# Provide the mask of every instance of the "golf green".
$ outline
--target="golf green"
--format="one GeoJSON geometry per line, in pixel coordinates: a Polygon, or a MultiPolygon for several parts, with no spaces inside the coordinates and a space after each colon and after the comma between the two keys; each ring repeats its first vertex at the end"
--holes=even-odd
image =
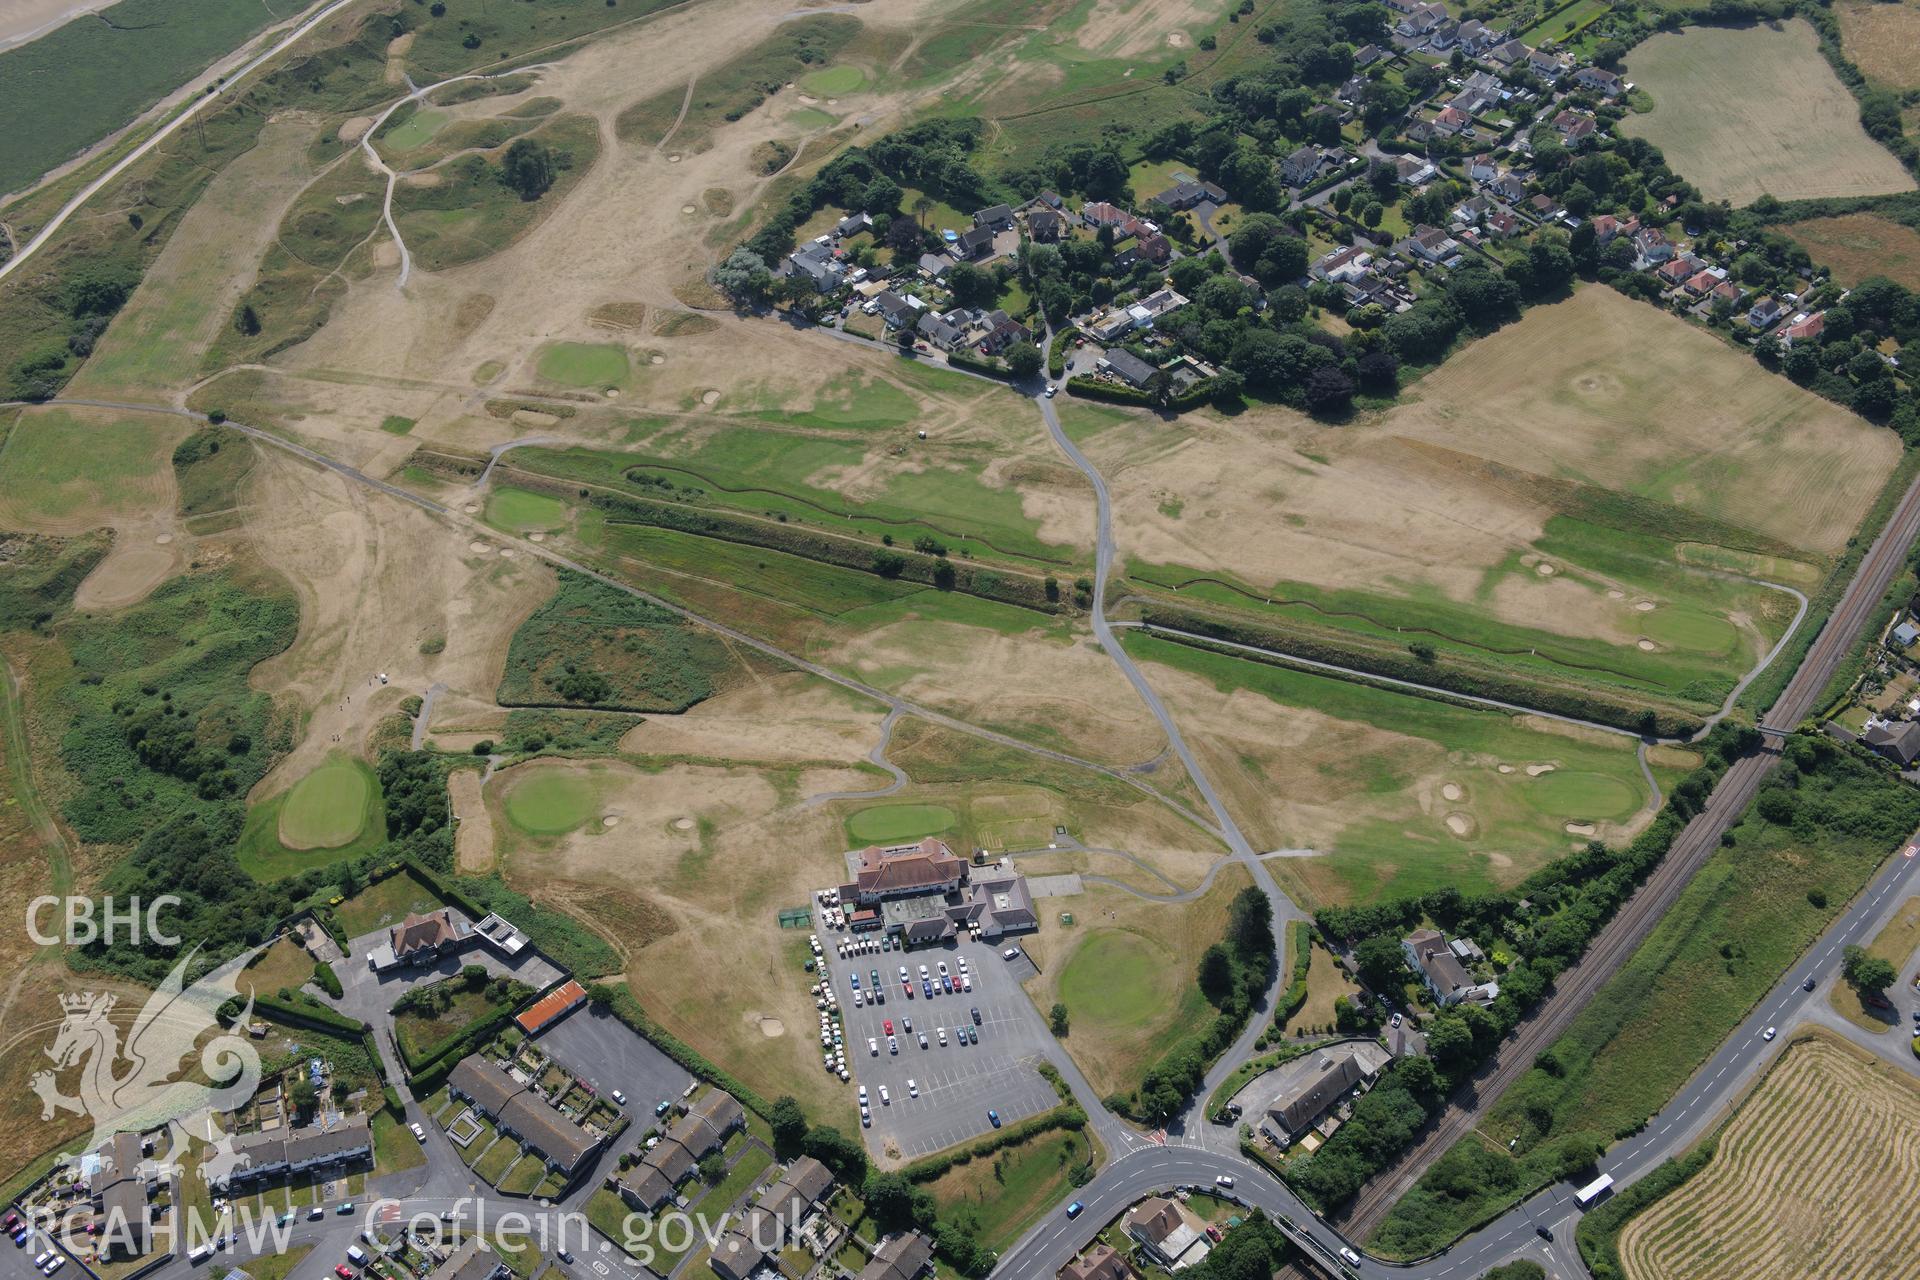
{"type": "Polygon", "coordinates": [[[1639,809],[1643,796],[1622,779],[1600,773],[1556,770],[1520,784],[1521,793],[1533,807],[1548,814],[1573,820],[1617,820],[1629,817],[1639,809]]]}
{"type": "Polygon", "coordinates": [[[364,763],[336,756],[307,774],[291,790],[279,811],[279,837],[282,844],[291,849],[330,849],[349,844],[367,824],[379,788],[364,763]]]}
{"type": "Polygon", "coordinates": [[[430,109],[421,109],[391,130],[378,141],[386,147],[397,152],[403,152],[420,146],[432,138],[452,117],[446,112],[430,109]]]}
{"type": "Polygon", "coordinates": [[[837,118],[824,111],[813,108],[801,108],[790,113],[787,118],[790,123],[805,129],[817,129],[828,128],[837,123],[837,118]]]}
{"type": "Polygon", "coordinates": [[[833,97],[853,92],[866,84],[866,75],[858,66],[840,65],[811,72],[799,79],[799,87],[802,92],[814,97],[833,97]]]}
{"type": "Polygon", "coordinates": [[[1074,1021],[1085,1020],[1111,1027],[1133,1027],[1147,1024],[1174,1000],[1176,976],[1167,951],[1145,937],[1124,930],[1090,934],[1072,953],[1060,975],[1059,992],[1074,1021]]]}
{"type": "Polygon", "coordinates": [[[540,354],[536,371],[543,380],[581,387],[612,388],[622,386],[630,373],[630,362],[626,349],[620,345],[558,342],[549,345],[540,354]]]}
{"type": "Polygon", "coordinates": [[[1739,644],[1739,633],[1731,623],[1724,618],[1686,607],[1664,606],[1643,615],[1640,621],[1647,638],[1670,648],[1712,654],[1730,653],[1739,644]]]}
{"type": "Polygon", "coordinates": [[[881,806],[857,812],[848,819],[847,829],[854,842],[862,844],[893,844],[943,832],[953,827],[957,820],[953,811],[941,805],[909,804],[881,806]]]}
{"type": "Polygon", "coordinates": [[[579,827],[598,811],[598,791],[589,777],[566,769],[545,768],[523,779],[508,790],[505,801],[506,814],[514,824],[530,834],[545,835],[561,834],[579,827]]]}
{"type": "Polygon", "coordinates": [[[492,526],[511,532],[545,531],[560,528],[567,523],[568,509],[565,504],[551,496],[517,488],[508,487],[493,491],[486,504],[485,518],[492,526]]]}

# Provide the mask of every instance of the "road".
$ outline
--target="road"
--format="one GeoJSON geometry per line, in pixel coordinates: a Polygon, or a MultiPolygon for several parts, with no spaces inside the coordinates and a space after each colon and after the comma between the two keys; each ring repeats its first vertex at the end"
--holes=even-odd
{"type": "MultiPolygon", "coordinates": [[[[1558,978],[1551,993],[1449,1103],[1418,1144],[1365,1187],[1343,1217],[1348,1230],[1363,1238],[1383,1221],[1392,1205],[1442,1153],[1468,1134],[1481,1116],[1567,1028],[1587,1002],[1626,962],[1750,804],[1764,780],[1778,762],[1777,734],[1768,734],[1768,746],[1731,764],[1702,811],[1687,825],[1645,883],[1602,930],[1576,964],[1558,978]]],[[[1765,719],[1768,726],[1791,728],[1815,710],[1814,701],[1832,677],[1899,570],[1920,529],[1920,480],[1916,480],[1901,498],[1887,524],[1864,557],[1837,606],[1765,719]]]]}

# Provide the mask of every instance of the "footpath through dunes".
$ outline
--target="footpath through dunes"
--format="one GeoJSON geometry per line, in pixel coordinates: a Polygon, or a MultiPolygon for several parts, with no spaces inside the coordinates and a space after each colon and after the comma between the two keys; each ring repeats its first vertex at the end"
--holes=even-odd
{"type": "Polygon", "coordinates": [[[1920,1084],[1912,1076],[1820,1031],[1789,1046],[1724,1131],[1706,1168],[1636,1217],[1621,1232],[1618,1249],[1628,1280],[1825,1280],[1829,1277],[1887,1277],[1912,1274],[1912,1259],[1920,1243],[1920,1215],[1911,1211],[1920,1186],[1920,1084]]]}
{"type": "MultiPolygon", "coordinates": [[[[1761,749],[1732,763],[1700,812],[1687,824],[1647,881],[1608,922],[1577,963],[1557,978],[1552,992],[1455,1095],[1414,1147],[1372,1179],[1337,1218],[1345,1232],[1365,1239],[1380,1225],[1396,1200],[1454,1143],[1468,1137],[1481,1116],[1570,1025],[1596,992],[1625,964],[1706,860],[1720,845],[1721,836],[1741,817],[1780,758],[1774,731],[1761,749]]],[[[1813,712],[1817,700],[1862,632],[1920,534],[1920,479],[1916,479],[1900,498],[1882,531],[1866,552],[1835,609],[1762,724],[1791,727],[1813,712]]]]}

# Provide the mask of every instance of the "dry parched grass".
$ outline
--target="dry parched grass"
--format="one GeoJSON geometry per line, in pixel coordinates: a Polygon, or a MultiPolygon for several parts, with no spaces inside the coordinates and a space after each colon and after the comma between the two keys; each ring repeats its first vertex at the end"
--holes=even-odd
{"type": "MultiPolygon", "coordinates": [[[[1626,117],[1622,128],[1659,146],[1675,170],[1699,186],[1707,199],[1746,204],[1763,194],[1789,199],[1878,194],[1914,189],[1914,182],[1892,155],[1868,137],[1859,123],[1856,103],[1818,54],[1816,34],[1808,22],[1793,19],[1779,27],[1693,27],[1680,34],[1658,33],[1628,57],[1627,76],[1652,95],[1656,108],[1648,115],[1626,117]]],[[[1896,53],[1912,62],[1910,43],[1896,53]]]]}
{"type": "Polygon", "coordinates": [[[1898,90],[1920,88],[1920,59],[1914,55],[1920,48],[1920,6],[1910,1],[1889,3],[1882,0],[1845,0],[1832,6],[1840,21],[1844,53],[1871,81],[1898,90]]]}
{"type": "Polygon", "coordinates": [[[1791,1046],[1729,1125],[1707,1169],[1629,1224],[1620,1238],[1620,1255],[1632,1280],[1825,1280],[1830,1277],[1912,1275],[1915,1250],[1920,1247],[1920,1216],[1911,1211],[1920,1187],[1920,1086],[1896,1069],[1836,1040],[1817,1036],[1791,1046]]]}
{"type": "MultiPolygon", "coordinates": [[[[1920,289],[1920,231],[1875,214],[1859,213],[1793,223],[1777,228],[1799,242],[1817,262],[1829,267],[1838,283],[1850,287],[1871,276],[1883,275],[1911,289],[1920,289]]],[[[1876,3],[1873,8],[1898,8],[1876,3]]],[[[1919,15],[1920,10],[1904,10],[1919,15]]]]}

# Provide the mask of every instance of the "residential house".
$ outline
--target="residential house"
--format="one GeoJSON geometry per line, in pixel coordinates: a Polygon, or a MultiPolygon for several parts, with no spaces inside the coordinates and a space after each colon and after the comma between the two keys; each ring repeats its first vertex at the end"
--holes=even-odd
{"type": "Polygon", "coordinates": [[[941,254],[922,254],[918,264],[920,272],[929,279],[937,282],[943,280],[955,264],[953,259],[942,252],[941,254]]]}
{"type": "Polygon", "coordinates": [[[1687,293],[1696,297],[1704,297],[1725,281],[1728,273],[1724,268],[1702,266],[1683,281],[1681,286],[1687,293]]]}
{"type": "Polygon", "coordinates": [[[1169,188],[1155,195],[1152,199],[1174,211],[1188,210],[1204,202],[1224,204],[1228,202],[1227,192],[1211,182],[1197,182],[1187,179],[1182,179],[1169,188]]]}
{"type": "Polygon", "coordinates": [[[1447,18],[1434,26],[1429,35],[1428,41],[1429,47],[1437,51],[1444,51],[1453,47],[1457,41],[1460,24],[1456,19],[1447,18]]]}
{"type": "Polygon", "coordinates": [[[647,1212],[654,1212],[674,1198],[675,1184],[655,1165],[644,1160],[611,1180],[612,1189],[631,1207],[647,1212]]]}
{"type": "Polygon", "coordinates": [[[1669,261],[1676,252],[1675,245],[1656,227],[1643,227],[1632,235],[1637,256],[1636,263],[1641,269],[1647,269],[1669,261]]]}
{"type": "Polygon", "coordinates": [[[1472,125],[1472,118],[1468,113],[1455,106],[1448,106],[1439,113],[1433,122],[1433,127],[1444,134],[1453,135],[1460,133],[1472,125]]]}
{"type": "Polygon", "coordinates": [[[858,1280],[914,1280],[931,1271],[933,1263],[933,1242],[924,1234],[916,1230],[887,1237],[875,1248],[868,1263],[858,1274],[858,1280]]]}
{"type": "Polygon", "coordinates": [[[1599,67],[1587,66],[1575,72],[1573,78],[1576,84],[1584,88],[1598,92],[1609,98],[1616,96],[1624,91],[1625,83],[1617,74],[1599,67]]]}
{"type": "Polygon", "coordinates": [[[1107,1243],[1096,1241],[1086,1252],[1072,1259],[1057,1271],[1057,1280],[1137,1280],[1137,1275],[1124,1256],[1107,1243]]]}
{"type": "Polygon", "coordinates": [[[1597,242],[1605,245],[1620,235],[1633,235],[1639,228],[1637,216],[1622,220],[1611,214],[1600,214],[1592,218],[1591,223],[1594,229],[1597,242]]]}
{"type": "Polygon", "coordinates": [[[998,356],[1017,343],[1031,344],[1032,339],[1031,331],[1024,325],[1010,319],[1002,312],[995,312],[988,328],[979,343],[979,348],[988,356],[998,356]]]}
{"type": "Polygon", "coordinates": [[[1869,723],[1859,740],[1872,750],[1904,769],[1910,768],[1920,756],[1920,721],[1888,722],[1876,720],[1869,723]]]}
{"type": "Polygon", "coordinates": [[[511,1273],[509,1267],[480,1235],[472,1235],[451,1251],[427,1276],[426,1280],[505,1280],[511,1273]]]}
{"type": "Polygon", "coordinates": [[[1064,201],[1058,193],[1051,190],[1043,190],[1035,198],[1035,202],[1056,212],[1065,212],[1064,201]]]}
{"type": "Polygon", "coordinates": [[[219,1186],[256,1186],[269,1181],[318,1169],[352,1164],[372,1158],[373,1148],[367,1118],[359,1116],[328,1129],[315,1126],[292,1129],[277,1129],[240,1135],[233,1140],[233,1159],[223,1176],[212,1180],[219,1186]]]}
{"type": "Polygon", "coordinates": [[[1137,327],[1144,328],[1151,327],[1153,321],[1185,305],[1188,300],[1172,288],[1162,288],[1142,298],[1128,309],[1137,327]]]}
{"type": "Polygon", "coordinates": [[[1489,109],[1500,102],[1504,93],[1504,87],[1497,77],[1486,71],[1476,71],[1463,82],[1460,90],[1451,101],[1452,105],[1472,115],[1477,115],[1489,109]]]}
{"type": "Polygon", "coordinates": [[[1082,210],[1082,219],[1089,225],[1095,227],[1128,227],[1136,221],[1133,215],[1105,201],[1097,201],[1086,204],[1082,210]]]}
{"type": "Polygon", "coordinates": [[[1098,341],[1109,342],[1117,339],[1132,329],[1134,324],[1133,318],[1125,308],[1118,308],[1092,321],[1087,327],[1092,336],[1098,341]]]}
{"type": "Polygon", "coordinates": [[[1492,202],[1485,195],[1477,195],[1462,201],[1453,211],[1452,216],[1456,222],[1466,225],[1477,225],[1493,208],[1492,202]]]}
{"type": "Polygon", "coordinates": [[[1028,215],[1027,226],[1030,239],[1036,242],[1045,243],[1057,242],[1065,230],[1066,222],[1063,214],[1055,210],[1042,208],[1034,211],[1028,215]]]}
{"type": "Polygon", "coordinates": [[[127,1260],[145,1255],[151,1248],[151,1212],[149,1206],[149,1189],[154,1170],[147,1164],[142,1136],[136,1131],[115,1134],[92,1156],[93,1170],[88,1178],[87,1188],[98,1216],[100,1252],[109,1260],[127,1260]]]}
{"type": "Polygon", "coordinates": [[[393,959],[404,964],[429,964],[445,953],[458,950],[464,945],[466,920],[451,909],[443,907],[427,913],[410,914],[398,925],[389,929],[389,944],[393,959]]]}
{"type": "Polygon", "coordinates": [[[1373,260],[1371,252],[1357,245],[1341,248],[1318,259],[1310,267],[1309,272],[1314,278],[1339,283],[1346,283],[1364,274],[1373,260]]]}
{"type": "Polygon", "coordinates": [[[1375,44],[1369,43],[1354,52],[1353,64],[1357,68],[1364,69],[1385,56],[1384,52],[1375,44]]]}
{"type": "Polygon", "coordinates": [[[1097,363],[1097,367],[1104,371],[1109,372],[1136,389],[1144,389],[1158,371],[1157,367],[1120,348],[1115,348],[1108,351],[1097,363]]]}
{"type": "Polygon", "coordinates": [[[1484,218],[1483,229],[1486,233],[1503,239],[1509,238],[1523,230],[1523,225],[1514,213],[1504,208],[1495,208],[1484,218]]]}
{"type": "Polygon", "coordinates": [[[997,231],[1011,230],[1014,225],[1014,217],[1012,209],[1003,203],[977,211],[972,217],[973,227],[997,231]]]}
{"type": "Polygon", "coordinates": [[[1499,175],[1498,165],[1489,154],[1480,154],[1471,158],[1468,165],[1468,173],[1472,182],[1483,185],[1494,181],[1499,175]]]}
{"type": "Polygon", "coordinates": [[[739,1220],[712,1251],[710,1266],[724,1280],[746,1280],[766,1263],[769,1258],[796,1236],[802,1224],[832,1186],[832,1174],[813,1157],[801,1156],[760,1197],[752,1210],[739,1220]]]}
{"type": "Polygon", "coordinates": [[[1542,193],[1533,195],[1525,203],[1529,212],[1542,221],[1550,221],[1559,216],[1561,208],[1557,201],[1547,194],[1542,193]]]}
{"type": "Polygon", "coordinates": [[[916,326],[916,332],[941,350],[950,350],[964,340],[964,331],[940,315],[930,311],[921,316],[916,326]]]}
{"type": "Polygon", "coordinates": [[[1123,1217],[1123,1230],[1151,1260],[1170,1269],[1180,1269],[1197,1262],[1211,1250],[1207,1240],[1200,1229],[1188,1221],[1178,1203],[1164,1197],[1154,1196],[1142,1201],[1123,1217]]]}
{"type": "Polygon", "coordinates": [[[845,281],[847,270],[845,264],[831,248],[817,242],[809,242],[789,254],[787,261],[787,274],[801,276],[809,280],[817,292],[826,293],[839,288],[845,281]]]}
{"type": "Polygon", "coordinates": [[[1537,49],[1529,51],[1526,58],[1526,68],[1549,85],[1556,83],[1565,73],[1568,66],[1558,57],[1537,49]]]}
{"type": "Polygon", "coordinates": [[[838,238],[846,238],[864,232],[871,231],[873,224],[870,214],[863,212],[850,214],[840,220],[833,233],[838,238]]]}
{"type": "Polygon", "coordinates": [[[448,1092],[491,1119],[502,1134],[518,1138],[525,1149],[540,1157],[551,1169],[571,1179],[600,1148],[604,1138],[570,1121],[542,1098],[493,1063],[476,1055],[462,1059],[448,1076],[448,1092]]]}
{"type": "Polygon", "coordinates": [[[1491,194],[1511,204],[1520,202],[1526,198],[1527,190],[1524,181],[1510,172],[1498,176],[1485,184],[1491,194]]]}
{"type": "Polygon", "coordinates": [[[1171,258],[1171,245],[1165,237],[1154,233],[1148,233],[1138,236],[1129,236],[1115,241],[1112,247],[1116,269],[1124,271],[1140,260],[1162,265],[1171,258]]]}
{"type": "Polygon", "coordinates": [[[1905,650],[1920,641],[1920,625],[1911,618],[1907,618],[1896,625],[1890,632],[1889,646],[1898,650],[1905,650]]]}
{"type": "Polygon", "coordinates": [[[1712,306],[1723,302],[1730,306],[1736,306],[1746,297],[1746,291],[1728,280],[1721,280],[1710,292],[1706,300],[1712,306]]]}
{"type": "Polygon", "coordinates": [[[1430,929],[1423,929],[1403,939],[1403,952],[1409,964],[1421,977],[1432,996],[1444,1006],[1467,1001],[1491,1001],[1498,993],[1497,982],[1477,983],[1449,946],[1443,933],[1430,929]]]}
{"type": "Polygon", "coordinates": [[[1424,3],[1415,7],[1394,28],[1396,34],[1408,38],[1424,38],[1449,17],[1440,4],[1424,3]]]}
{"type": "Polygon", "coordinates": [[[889,289],[877,295],[864,309],[881,316],[887,329],[892,330],[915,325],[926,304],[918,298],[889,289]]]}
{"type": "Polygon", "coordinates": [[[1509,39],[1488,49],[1485,56],[1491,62],[1502,67],[1513,67],[1525,61],[1533,52],[1531,48],[1517,39],[1509,39]]]}
{"type": "Polygon", "coordinates": [[[1396,175],[1401,182],[1418,189],[1438,177],[1438,169],[1433,163],[1421,157],[1404,155],[1394,160],[1396,175]]]}
{"type": "Polygon", "coordinates": [[[1325,1114],[1352,1091],[1373,1082],[1382,1064],[1383,1053],[1376,1045],[1346,1043],[1322,1050],[1289,1077],[1286,1085],[1269,1106],[1263,1127],[1287,1144],[1312,1130],[1325,1114]]]}
{"type": "Polygon", "coordinates": [[[1444,263],[1459,254],[1461,246],[1443,230],[1425,225],[1415,227],[1413,234],[1405,241],[1408,251],[1415,256],[1429,262],[1444,263]]]}
{"type": "Polygon", "coordinates": [[[1311,183],[1320,171],[1323,158],[1319,149],[1309,144],[1299,148],[1284,159],[1281,164],[1282,177],[1287,185],[1298,187],[1311,183]]]}
{"type": "Polygon", "coordinates": [[[1785,309],[1778,300],[1770,296],[1759,298],[1751,307],[1746,316],[1746,323],[1751,327],[1757,329],[1765,329],[1778,322],[1786,313],[1785,309]]]}
{"type": "Polygon", "coordinates": [[[1598,129],[1598,123],[1591,113],[1570,109],[1563,109],[1554,117],[1552,124],[1570,146],[1577,146],[1593,136],[1598,129]]]}
{"type": "Polygon", "coordinates": [[[1422,4],[1422,0],[1384,0],[1388,8],[1403,14],[1411,13],[1422,4]]]}
{"type": "Polygon", "coordinates": [[[1798,317],[1780,332],[1780,341],[1783,347],[1791,348],[1797,342],[1818,339],[1824,331],[1824,311],[1798,317]]]}
{"type": "Polygon", "coordinates": [[[1469,19],[1461,23],[1457,37],[1459,45],[1470,58],[1479,56],[1502,41],[1504,33],[1486,25],[1480,19],[1469,19]]]}
{"type": "Polygon", "coordinates": [[[996,232],[992,226],[976,226],[961,233],[953,244],[952,251],[955,257],[964,262],[992,256],[996,232]]]}
{"type": "Polygon", "coordinates": [[[1689,254],[1679,254],[1656,269],[1656,275],[1665,286],[1676,289],[1699,268],[1700,263],[1689,254]]]}
{"type": "Polygon", "coordinates": [[[1417,119],[1407,125],[1402,134],[1409,144],[1423,146],[1429,144],[1439,135],[1431,122],[1417,119]]]}

